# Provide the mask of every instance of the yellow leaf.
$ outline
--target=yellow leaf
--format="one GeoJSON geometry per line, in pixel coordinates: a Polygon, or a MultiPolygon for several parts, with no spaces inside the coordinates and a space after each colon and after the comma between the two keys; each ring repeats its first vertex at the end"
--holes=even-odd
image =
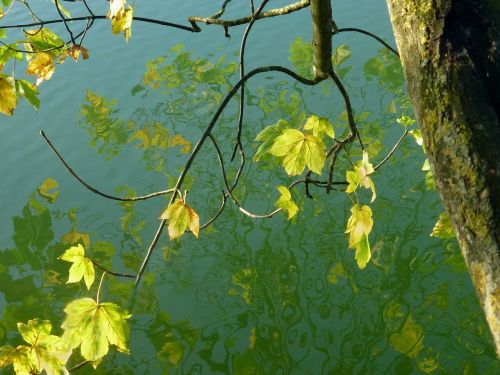
{"type": "Polygon", "coordinates": [[[288,214],[288,218],[289,220],[296,215],[298,211],[298,207],[292,198],[290,190],[284,186],[278,186],[277,188],[280,193],[280,197],[275,204],[278,208],[285,210],[288,214]]]}
{"type": "Polygon", "coordinates": [[[87,49],[86,48],[82,46],[73,45],[69,48],[68,53],[71,56],[74,61],[78,61],[81,52],[82,55],[82,58],[85,60],[89,58],[89,54],[87,49]]]}
{"type": "Polygon", "coordinates": [[[272,147],[270,148],[269,153],[276,156],[283,157],[283,165],[288,175],[298,175],[302,173],[306,166],[312,171],[318,174],[321,174],[326,157],[325,150],[325,146],[320,138],[308,134],[306,135],[300,131],[295,129],[285,129],[280,136],[277,137],[272,147]]]}
{"type": "Polygon", "coordinates": [[[312,130],[314,136],[322,138],[324,134],[328,135],[329,137],[334,138],[334,130],[332,124],[325,118],[321,118],[315,115],[310,115],[306,121],[304,128],[306,130],[312,130]]]}
{"type": "Polygon", "coordinates": [[[166,210],[161,214],[160,219],[169,221],[168,230],[170,239],[178,238],[189,228],[196,238],[199,234],[199,217],[193,209],[185,203],[184,199],[178,198],[175,202],[168,206],[166,210]]]}
{"type": "Polygon", "coordinates": [[[49,177],[38,187],[38,193],[50,203],[55,203],[56,200],[59,194],[57,181],[49,177]]]}
{"type": "Polygon", "coordinates": [[[192,145],[190,141],[185,138],[180,134],[175,134],[172,138],[170,142],[170,146],[172,147],[179,146],[177,145],[183,146],[180,151],[183,153],[188,153],[192,150],[192,145]]]}
{"type": "Polygon", "coordinates": [[[434,227],[432,231],[431,236],[441,238],[451,238],[455,237],[455,233],[452,224],[448,215],[444,212],[440,214],[439,218],[434,227]]]}
{"type": "Polygon", "coordinates": [[[111,19],[124,12],[125,8],[125,5],[126,1],[124,0],[110,0],[109,3],[110,7],[107,16],[108,19],[111,19]]]}
{"type": "Polygon", "coordinates": [[[66,250],[59,258],[59,259],[74,263],[69,269],[69,277],[67,283],[74,283],[79,282],[83,277],[88,290],[92,286],[95,276],[95,272],[93,264],[91,259],[85,256],[85,251],[82,245],[78,244],[77,246],[74,246],[66,250]]]}
{"type": "Polygon", "coordinates": [[[372,213],[371,208],[365,205],[360,207],[357,203],[351,209],[351,215],[348,221],[347,228],[345,232],[350,234],[349,241],[349,247],[353,247],[359,242],[363,239],[363,235],[368,236],[372,229],[373,225],[372,213]]]}
{"type": "Polygon", "coordinates": [[[0,75],[0,112],[10,116],[13,112],[16,107],[17,103],[17,98],[14,85],[14,81],[11,77],[4,75],[0,75]]]}
{"type": "Polygon", "coordinates": [[[29,62],[26,70],[26,74],[30,75],[34,75],[39,76],[37,80],[36,85],[38,85],[45,80],[49,80],[51,77],[55,69],[53,61],[51,57],[48,53],[42,52],[38,52],[29,62]]]}
{"type": "Polygon", "coordinates": [[[115,36],[123,31],[125,39],[127,42],[131,36],[131,28],[133,17],[133,7],[129,6],[125,11],[119,13],[112,18],[112,32],[115,36]]]}

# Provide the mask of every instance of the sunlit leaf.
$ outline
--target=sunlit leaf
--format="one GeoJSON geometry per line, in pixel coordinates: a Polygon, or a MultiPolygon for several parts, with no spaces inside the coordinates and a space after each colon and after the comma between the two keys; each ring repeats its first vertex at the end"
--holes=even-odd
{"type": "Polygon", "coordinates": [[[432,231],[431,236],[441,238],[451,238],[455,237],[455,233],[452,224],[448,215],[444,212],[440,214],[439,218],[434,227],[432,231]]]}
{"type": "Polygon", "coordinates": [[[306,166],[312,171],[320,175],[326,158],[325,150],[325,146],[319,138],[309,134],[305,134],[298,130],[294,129],[285,129],[281,135],[277,137],[269,151],[273,155],[283,157],[283,165],[287,173],[292,176],[301,174],[304,170],[306,166]]]}
{"type": "Polygon", "coordinates": [[[276,124],[268,126],[261,131],[254,140],[263,142],[259,147],[253,158],[254,161],[258,161],[262,159],[263,156],[267,154],[278,136],[280,136],[285,129],[289,128],[288,122],[284,120],[279,120],[276,124]]]}
{"type": "Polygon", "coordinates": [[[29,62],[26,70],[26,74],[30,75],[34,75],[38,76],[36,84],[37,86],[44,81],[50,79],[55,69],[52,57],[47,53],[43,52],[35,53],[35,56],[29,62]]]}
{"type": "Polygon", "coordinates": [[[110,0],[109,3],[110,8],[106,17],[110,19],[116,16],[125,11],[125,5],[126,1],[124,0],[110,0]]]}
{"type": "Polygon", "coordinates": [[[333,125],[325,118],[321,118],[315,115],[310,115],[306,121],[304,128],[306,130],[312,130],[314,136],[322,138],[324,134],[328,135],[332,140],[334,137],[334,132],[333,125]]]}
{"type": "Polygon", "coordinates": [[[358,186],[361,186],[372,191],[371,203],[376,199],[376,192],[373,180],[368,176],[374,172],[373,165],[369,162],[368,153],[365,151],[363,151],[363,156],[362,160],[358,162],[353,171],[346,171],[346,179],[349,184],[346,190],[347,193],[351,193],[357,190],[358,186]]]}
{"type": "Polygon", "coordinates": [[[56,200],[59,194],[57,181],[49,177],[38,187],[38,193],[50,203],[55,203],[56,200]]]}
{"type": "Polygon", "coordinates": [[[52,327],[50,321],[43,321],[36,319],[28,321],[28,324],[18,323],[18,329],[24,339],[30,346],[30,352],[31,358],[36,369],[40,372],[44,371],[50,375],[69,374],[65,365],[72,351],[64,348],[61,342],[61,338],[50,334],[52,327]]]}
{"type": "Polygon", "coordinates": [[[11,116],[17,104],[17,98],[15,90],[14,81],[11,77],[4,75],[0,75],[0,113],[2,113],[11,116]]]}
{"type": "Polygon", "coordinates": [[[36,86],[30,82],[26,80],[16,80],[16,86],[17,94],[25,99],[38,111],[40,105],[40,101],[38,97],[39,92],[36,86]]]}
{"type": "MultiPolygon", "coordinates": [[[[60,54],[63,50],[65,43],[62,39],[48,28],[43,28],[39,29],[25,31],[25,36],[33,52],[41,52],[49,54],[53,59],[60,54]]],[[[30,58],[29,53],[26,58],[30,58]]]]}
{"type": "Polygon", "coordinates": [[[278,186],[277,188],[280,193],[280,197],[275,204],[277,207],[282,209],[288,213],[288,219],[292,218],[296,215],[298,211],[298,207],[294,201],[293,202],[292,196],[290,191],[287,187],[283,186],[278,186]]]}
{"type": "Polygon", "coordinates": [[[416,120],[408,116],[404,115],[402,116],[396,120],[397,122],[406,128],[406,127],[410,126],[416,122],[416,120]]]}
{"type": "Polygon", "coordinates": [[[111,303],[97,303],[93,299],[87,298],[71,301],[65,308],[64,311],[67,315],[61,327],[65,330],[61,340],[68,348],[73,349],[79,346],[83,358],[89,361],[97,361],[107,354],[109,350],[109,345],[115,346],[118,351],[129,354],[129,329],[127,321],[131,316],[118,305],[111,303]]]}
{"type": "Polygon", "coordinates": [[[85,250],[81,244],[77,244],[79,245],[71,247],[64,252],[58,259],[73,263],[69,270],[69,277],[67,283],[74,283],[79,282],[83,277],[88,290],[92,286],[95,277],[95,273],[94,266],[91,259],[85,256],[85,250]]]}
{"type": "Polygon", "coordinates": [[[345,233],[349,233],[349,247],[355,249],[355,258],[357,261],[359,268],[363,269],[371,258],[371,254],[368,236],[372,229],[373,225],[372,213],[371,208],[365,205],[360,207],[357,203],[351,209],[351,215],[348,221],[345,233]]]}
{"type": "Polygon", "coordinates": [[[24,345],[20,345],[15,348],[10,346],[4,346],[0,347],[0,368],[4,368],[12,364],[14,368],[16,375],[31,375],[37,370],[31,354],[30,347],[24,345]]]}
{"type": "Polygon", "coordinates": [[[410,131],[409,130],[409,134],[411,134],[415,140],[415,141],[419,146],[423,146],[423,140],[422,135],[420,129],[414,129],[410,131]]]}
{"type": "Polygon", "coordinates": [[[178,238],[189,228],[194,235],[198,238],[199,230],[199,218],[197,213],[189,206],[185,202],[183,198],[178,198],[164,211],[159,219],[168,220],[168,231],[170,239],[178,238]]]}
{"type": "Polygon", "coordinates": [[[128,41],[131,36],[131,29],[133,18],[133,7],[129,6],[124,12],[120,12],[112,18],[112,34],[116,35],[123,32],[126,41],[128,41]]]}

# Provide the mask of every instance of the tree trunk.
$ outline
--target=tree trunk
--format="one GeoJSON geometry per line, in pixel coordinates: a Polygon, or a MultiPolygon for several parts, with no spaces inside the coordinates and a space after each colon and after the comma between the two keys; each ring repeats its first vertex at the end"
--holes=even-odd
{"type": "Polygon", "coordinates": [[[437,187],[455,229],[457,238],[494,339],[498,354],[500,355],[500,124],[500,2],[496,0],[387,0],[390,16],[406,77],[410,96],[422,131],[425,146],[435,178],[437,187]]]}
{"type": "Polygon", "coordinates": [[[332,15],[331,0],[311,0],[311,12],[313,24],[313,63],[314,79],[321,80],[325,79],[329,77],[329,73],[333,71],[333,68],[331,60],[332,52],[332,38],[333,26],[332,15]]]}

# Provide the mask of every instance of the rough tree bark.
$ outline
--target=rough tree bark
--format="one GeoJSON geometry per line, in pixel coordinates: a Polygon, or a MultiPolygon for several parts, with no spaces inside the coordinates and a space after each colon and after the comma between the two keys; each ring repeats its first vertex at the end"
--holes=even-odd
{"type": "Polygon", "coordinates": [[[328,78],[333,69],[331,60],[332,52],[332,38],[333,26],[331,0],[311,0],[310,3],[313,27],[313,38],[312,42],[313,46],[313,64],[314,78],[317,80],[322,80],[328,78]]]}
{"type": "Polygon", "coordinates": [[[436,181],[436,185],[455,229],[458,241],[494,339],[498,355],[500,354],[500,134],[500,0],[387,0],[390,16],[406,77],[409,92],[424,139],[424,143],[436,181]]]}

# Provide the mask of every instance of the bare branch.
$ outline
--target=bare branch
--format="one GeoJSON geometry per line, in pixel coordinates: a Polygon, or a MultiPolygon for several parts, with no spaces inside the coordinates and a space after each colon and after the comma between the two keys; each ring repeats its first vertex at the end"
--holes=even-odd
{"type": "MultiPolygon", "coordinates": [[[[188,17],[188,21],[194,26],[197,23],[203,23],[209,25],[218,25],[227,28],[240,25],[246,24],[252,21],[253,15],[242,17],[242,18],[231,20],[224,20],[217,18],[210,17],[192,16],[188,17]]],[[[295,3],[285,6],[285,7],[273,9],[262,13],[255,18],[258,20],[260,19],[274,17],[284,15],[306,8],[310,5],[310,0],[302,0],[295,3]]]]}
{"type": "Polygon", "coordinates": [[[399,57],[399,55],[398,51],[391,46],[381,38],[378,36],[372,33],[362,29],[358,28],[340,28],[338,29],[334,29],[333,35],[343,32],[357,32],[371,37],[379,42],[397,56],[399,57]]]}
{"type": "Polygon", "coordinates": [[[398,140],[385,158],[378,164],[374,167],[374,170],[376,170],[382,166],[385,162],[389,160],[405,137],[406,137],[409,132],[408,130],[405,130],[403,134],[398,140]]]}

